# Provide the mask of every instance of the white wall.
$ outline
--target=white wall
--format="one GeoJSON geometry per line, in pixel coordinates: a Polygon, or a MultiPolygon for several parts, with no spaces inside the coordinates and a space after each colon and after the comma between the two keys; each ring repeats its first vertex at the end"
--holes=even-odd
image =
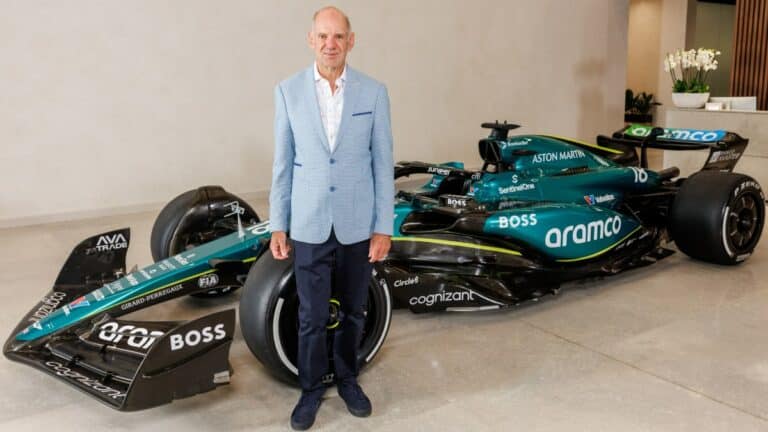
{"type": "MultiPolygon", "coordinates": [[[[201,184],[222,184],[235,193],[265,192],[269,187],[272,153],[272,89],[276,82],[311,63],[311,54],[304,42],[312,11],[321,4],[303,1],[104,0],[38,1],[4,3],[0,17],[0,183],[0,227],[159,206],[178,193],[201,184]]],[[[478,165],[476,145],[482,121],[504,119],[525,124],[524,132],[545,132],[589,139],[621,127],[626,76],[628,0],[564,0],[476,1],[419,1],[393,0],[386,2],[341,1],[337,4],[349,13],[358,39],[349,63],[388,84],[392,103],[396,159],[463,160],[478,165]]]]}
{"type": "Polygon", "coordinates": [[[656,94],[658,88],[659,78],[658,70],[662,57],[660,51],[660,31],[662,7],[662,0],[631,0],[629,8],[628,43],[627,72],[627,87],[631,89],[636,93],[643,92],[656,94]]]}
{"type": "MultiPolygon", "coordinates": [[[[671,98],[672,90],[672,81],[669,73],[664,71],[662,61],[662,57],[667,53],[673,52],[677,49],[687,49],[686,40],[688,26],[694,24],[695,11],[696,0],[664,0],[662,4],[661,21],[659,26],[660,42],[660,56],[657,62],[658,84],[657,100],[664,104],[664,108],[673,106],[671,98]]],[[[663,118],[663,110],[658,117],[663,118]]]]}

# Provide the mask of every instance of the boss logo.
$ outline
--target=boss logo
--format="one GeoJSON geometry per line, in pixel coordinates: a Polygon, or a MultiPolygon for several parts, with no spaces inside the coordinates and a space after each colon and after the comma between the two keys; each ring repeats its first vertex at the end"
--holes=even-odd
{"type": "Polygon", "coordinates": [[[466,199],[448,198],[446,199],[446,203],[448,206],[455,207],[466,207],[467,203],[466,199]]]}
{"type": "Polygon", "coordinates": [[[522,227],[533,226],[537,224],[537,218],[536,214],[532,213],[530,214],[506,216],[500,216],[498,220],[499,224],[499,228],[513,228],[522,227]]]}
{"type": "Polygon", "coordinates": [[[169,336],[171,351],[176,351],[185,347],[191,347],[196,346],[202,343],[204,344],[209,343],[215,340],[220,340],[225,338],[226,334],[223,323],[219,323],[214,326],[207,326],[199,330],[190,330],[183,334],[173,334],[169,336]]]}
{"type": "Polygon", "coordinates": [[[132,325],[125,325],[121,326],[116,322],[109,322],[102,325],[98,334],[98,338],[103,341],[114,343],[118,343],[125,338],[128,345],[132,347],[146,350],[154,343],[156,339],[165,333],[155,330],[150,330],[132,325]]]}

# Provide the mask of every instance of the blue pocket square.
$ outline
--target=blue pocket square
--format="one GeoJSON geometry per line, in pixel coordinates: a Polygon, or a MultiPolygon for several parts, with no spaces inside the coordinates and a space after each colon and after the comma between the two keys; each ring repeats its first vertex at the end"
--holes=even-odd
{"type": "Polygon", "coordinates": [[[353,113],[352,116],[357,116],[368,115],[372,114],[372,111],[367,111],[365,112],[353,113]]]}
{"type": "Polygon", "coordinates": [[[302,164],[295,162],[293,162],[294,167],[295,166],[302,167],[302,164]]]}

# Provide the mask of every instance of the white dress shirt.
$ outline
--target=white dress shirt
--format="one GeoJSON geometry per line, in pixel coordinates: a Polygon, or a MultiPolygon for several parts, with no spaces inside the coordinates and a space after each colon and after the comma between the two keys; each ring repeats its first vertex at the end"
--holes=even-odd
{"type": "Polygon", "coordinates": [[[315,63],[314,73],[315,87],[322,121],[331,152],[333,152],[336,146],[336,139],[341,121],[344,99],[343,100],[344,86],[346,79],[346,64],[340,77],[335,81],[336,91],[332,93],[329,81],[325,79],[321,76],[315,63]]]}

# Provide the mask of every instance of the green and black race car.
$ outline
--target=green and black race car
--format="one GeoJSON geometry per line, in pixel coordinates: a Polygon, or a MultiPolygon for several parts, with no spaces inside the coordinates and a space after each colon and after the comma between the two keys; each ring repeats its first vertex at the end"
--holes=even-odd
{"type": "MultiPolygon", "coordinates": [[[[393,246],[385,261],[376,264],[370,278],[367,322],[360,348],[360,364],[372,362],[387,336],[393,308],[402,307],[417,312],[501,309],[556,292],[564,281],[606,275],[648,265],[671,254],[670,243],[692,258],[723,265],[741,263],[749,257],[761,237],[766,214],[761,185],[748,176],[731,173],[748,142],[733,132],[651,128],[635,124],[592,144],[550,135],[508,135],[517,125],[489,122],[490,135],[478,143],[483,164],[480,170],[466,170],[461,163],[402,162],[395,167],[395,178],[417,174],[432,175],[424,186],[397,194],[393,246]],[[646,167],[646,148],[677,150],[710,149],[704,169],[687,178],[680,178],[676,167],[654,172],[646,167]]],[[[241,287],[240,326],[248,347],[273,375],[287,382],[296,381],[297,325],[298,302],[291,260],[275,261],[268,251],[270,229],[245,202],[219,187],[207,186],[179,195],[164,208],[153,226],[151,244],[155,264],[127,273],[125,259],[130,237],[128,228],[100,234],[83,241],[71,252],[50,292],[20,321],[3,348],[6,356],[45,371],[119,410],[143,409],[212,389],[230,381],[229,349],[235,329],[235,310],[222,311],[190,322],[129,321],[118,317],[181,296],[221,296],[241,287]]],[[[337,301],[329,302],[328,333],[331,339],[340,318],[337,301]]]]}

